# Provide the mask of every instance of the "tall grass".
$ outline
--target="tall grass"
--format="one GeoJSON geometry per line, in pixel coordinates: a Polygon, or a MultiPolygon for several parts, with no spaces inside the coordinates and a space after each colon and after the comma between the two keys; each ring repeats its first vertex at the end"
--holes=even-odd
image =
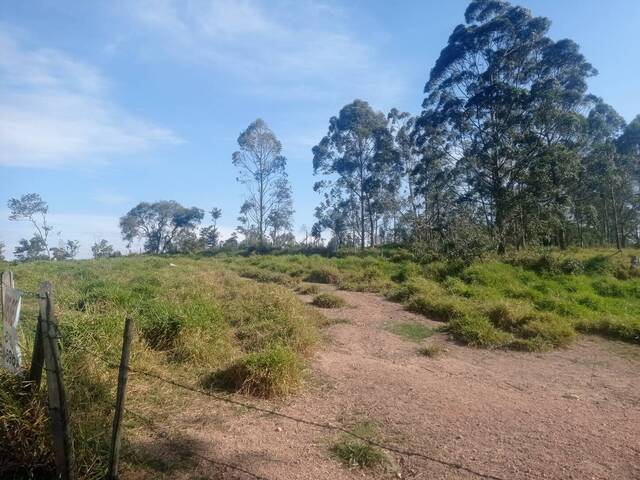
{"type": "Polygon", "coordinates": [[[236,265],[250,264],[252,267],[321,283],[335,283],[341,289],[380,292],[392,300],[406,304],[408,309],[439,321],[446,322],[451,335],[462,342],[484,348],[506,348],[540,351],[565,346],[573,342],[577,332],[600,335],[633,343],[640,343],[640,273],[630,267],[631,256],[640,255],[640,251],[631,249],[622,254],[603,249],[556,251],[530,251],[486,259],[469,265],[458,262],[446,262],[412,253],[406,249],[370,250],[359,256],[349,255],[329,258],[318,255],[274,255],[226,258],[223,262],[236,265]]]}
{"type": "MultiPolygon", "coordinates": [[[[97,479],[104,477],[117,373],[95,358],[94,354],[118,364],[124,318],[132,317],[138,327],[131,360],[132,367],[194,385],[200,384],[208,377],[233,372],[233,381],[226,386],[243,394],[263,396],[286,395],[300,387],[305,357],[311,352],[318,340],[317,326],[322,320],[320,314],[301,303],[289,289],[272,283],[261,284],[241,277],[216,260],[179,257],[168,258],[131,257],[108,260],[68,262],[39,262],[12,266],[18,288],[35,291],[41,281],[47,279],[53,283],[56,312],[60,322],[62,362],[70,406],[78,469],[81,478],[97,479]]],[[[51,469],[51,447],[46,424],[46,412],[42,397],[26,400],[19,387],[0,377],[0,470],[0,478],[12,478],[11,464],[18,465],[28,474],[29,470],[44,478],[43,468],[51,469]]],[[[128,407],[160,415],[182,398],[174,389],[162,388],[141,376],[134,376],[129,383],[128,407]]],[[[25,353],[31,350],[37,310],[36,300],[27,297],[24,301],[22,339],[25,353]]],[[[125,442],[125,461],[134,461],[135,456],[128,456],[125,442]]]]}

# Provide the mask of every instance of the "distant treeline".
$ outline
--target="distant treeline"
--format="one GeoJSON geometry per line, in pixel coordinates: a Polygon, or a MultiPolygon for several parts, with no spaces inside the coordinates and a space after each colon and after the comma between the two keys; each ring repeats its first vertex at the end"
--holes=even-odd
{"type": "MultiPolygon", "coordinates": [[[[421,113],[416,116],[394,109],[387,114],[375,110],[364,100],[355,100],[330,119],[328,132],[313,149],[313,172],[320,177],[313,187],[323,198],[315,211],[316,221],[310,229],[304,228],[303,246],[361,247],[392,243],[417,243],[434,253],[456,258],[473,257],[486,252],[533,246],[614,246],[619,249],[640,243],[640,114],[629,125],[609,104],[588,92],[587,79],[598,73],[570,39],[554,41],[548,37],[550,20],[533,16],[529,10],[500,0],[473,0],[465,11],[465,23],[456,26],[430,73],[425,87],[421,113]]],[[[123,238],[130,246],[138,238],[148,253],[206,251],[223,247],[292,247],[299,243],[292,231],[293,201],[281,143],[263,120],[257,118],[238,138],[239,150],[231,155],[247,194],[240,208],[238,230],[222,244],[216,223],[222,213],[217,207],[210,210],[211,224],[200,229],[206,213],[197,207],[187,208],[174,201],[142,202],[119,220],[123,238]]],[[[13,253],[19,258],[70,258],[77,252],[77,242],[64,242],[50,250],[46,239],[52,228],[46,224],[47,205],[35,193],[8,201],[13,220],[28,220],[37,228],[32,240],[23,239],[13,253]]],[[[94,256],[109,256],[115,252],[106,242],[94,244],[94,256]]]]}

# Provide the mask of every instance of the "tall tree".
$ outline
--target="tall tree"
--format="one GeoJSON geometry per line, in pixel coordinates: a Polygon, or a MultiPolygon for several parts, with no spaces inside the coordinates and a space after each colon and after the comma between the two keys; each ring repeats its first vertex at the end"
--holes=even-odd
{"type": "MultiPolygon", "coordinates": [[[[38,193],[31,193],[20,196],[20,198],[11,198],[8,202],[8,207],[10,211],[9,221],[26,221],[32,224],[36,231],[34,237],[41,239],[35,243],[43,248],[46,253],[47,257],[50,257],[50,250],[48,244],[48,237],[53,228],[47,221],[48,205],[38,193]]],[[[21,244],[21,249],[26,244],[21,244]]],[[[31,241],[24,240],[29,244],[31,241]]]]}
{"type": "Polygon", "coordinates": [[[5,245],[4,242],[0,241],[0,261],[4,261],[5,259],[4,253],[5,249],[5,245]]]}
{"type": "Polygon", "coordinates": [[[267,230],[270,226],[269,221],[273,212],[284,207],[282,200],[290,190],[286,172],[286,159],[282,154],[282,145],[273,132],[262,119],[257,119],[246,128],[238,138],[239,150],[233,153],[232,159],[239,172],[238,181],[246,187],[248,195],[241,208],[240,220],[243,224],[242,231],[248,236],[255,235],[260,245],[264,244],[267,230]]]}
{"type": "Polygon", "coordinates": [[[533,165],[542,159],[555,161],[549,150],[566,139],[567,120],[584,101],[586,78],[596,72],[579,52],[576,44],[569,40],[554,42],[547,36],[550,24],[549,19],[533,16],[530,11],[501,0],[472,0],[465,13],[466,24],[457,26],[435,64],[425,87],[425,98],[420,123],[436,129],[445,136],[439,143],[442,153],[454,161],[464,177],[467,189],[466,195],[486,217],[500,251],[504,251],[508,234],[514,227],[521,193],[527,189],[527,177],[533,165]]]}
{"type": "Polygon", "coordinates": [[[69,240],[65,241],[60,240],[59,245],[51,249],[53,259],[60,261],[63,260],[67,260],[75,258],[79,251],[80,245],[78,241],[69,240]]]}
{"type": "Polygon", "coordinates": [[[123,239],[130,244],[137,238],[145,239],[144,248],[146,252],[156,254],[166,253],[178,250],[178,240],[193,232],[204,217],[204,211],[195,207],[187,208],[174,201],[160,201],[155,203],[141,202],[120,219],[120,226],[123,239]]]}
{"type": "Polygon", "coordinates": [[[346,193],[342,197],[353,197],[357,204],[357,210],[352,212],[357,219],[359,240],[361,248],[365,247],[367,235],[371,246],[375,244],[377,223],[384,207],[379,201],[382,190],[398,188],[400,168],[400,157],[393,143],[393,138],[388,127],[387,117],[383,113],[374,111],[367,102],[357,99],[341,109],[338,116],[330,119],[328,133],[313,149],[313,162],[314,174],[337,175],[336,181],[328,180],[316,184],[316,190],[336,188],[346,193]]]}
{"type": "Polygon", "coordinates": [[[218,247],[220,240],[220,235],[219,231],[217,227],[217,222],[222,214],[222,209],[213,206],[209,213],[211,217],[212,224],[208,226],[203,228],[200,232],[200,239],[202,246],[205,250],[213,250],[218,247]]]}
{"type": "Polygon", "coordinates": [[[94,259],[107,258],[120,255],[118,254],[120,253],[115,251],[113,246],[105,239],[100,240],[92,245],[91,249],[94,259]]]}

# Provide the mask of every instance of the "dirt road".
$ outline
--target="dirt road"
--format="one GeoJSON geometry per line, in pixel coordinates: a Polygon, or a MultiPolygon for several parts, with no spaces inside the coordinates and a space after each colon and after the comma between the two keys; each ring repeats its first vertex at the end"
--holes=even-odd
{"type": "MultiPolygon", "coordinates": [[[[340,435],[268,415],[222,405],[205,398],[196,398],[166,426],[168,430],[178,432],[192,451],[209,458],[236,465],[271,480],[317,479],[481,479],[483,475],[507,480],[530,479],[640,479],[640,347],[586,336],[569,349],[539,354],[479,350],[456,345],[439,333],[421,343],[442,342],[447,350],[435,360],[418,353],[420,344],[391,333],[388,326],[401,322],[421,322],[433,327],[439,325],[372,294],[338,291],[349,307],[323,311],[324,315],[341,321],[323,330],[327,340],[310,362],[309,379],[303,393],[282,403],[254,402],[286,414],[344,426],[371,421],[384,442],[469,468],[465,470],[416,457],[391,454],[393,465],[385,471],[347,470],[329,454],[329,447],[340,435]]],[[[164,469],[170,478],[250,479],[254,477],[201,460],[180,460],[177,453],[157,438],[137,439],[137,446],[165,459],[164,469]]]]}

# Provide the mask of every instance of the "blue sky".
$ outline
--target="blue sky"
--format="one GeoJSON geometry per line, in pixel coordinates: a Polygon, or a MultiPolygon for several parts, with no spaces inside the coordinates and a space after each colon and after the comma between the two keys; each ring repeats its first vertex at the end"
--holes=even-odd
{"type": "MultiPolygon", "coordinates": [[[[121,247],[117,219],[140,200],[174,199],[187,206],[222,207],[221,229],[226,236],[234,229],[243,194],[230,159],[239,133],[256,117],[264,118],[282,141],[294,190],[296,234],[304,223],[310,227],[318,197],[312,190],[311,148],[325,134],[329,118],[355,98],[367,99],[376,109],[387,111],[392,107],[418,114],[427,75],[455,25],[462,22],[467,0],[380,1],[118,0],[111,1],[27,0],[0,2],[0,238],[11,251],[19,238],[31,235],[29,226],[7,221],[6,199],[23,193],[38,192],[50,203],[51,221],[64,238],[80,239],[84,257],[93,241],[104,237],[121,247]]],[[[552,20],[551,37],[574,39],[600,74],[590,81],[591,90],[614,106],[628,121],[640,112],[640,36],[640,3],[636,0],[524,0],[517,2],[552,20]]]]}

